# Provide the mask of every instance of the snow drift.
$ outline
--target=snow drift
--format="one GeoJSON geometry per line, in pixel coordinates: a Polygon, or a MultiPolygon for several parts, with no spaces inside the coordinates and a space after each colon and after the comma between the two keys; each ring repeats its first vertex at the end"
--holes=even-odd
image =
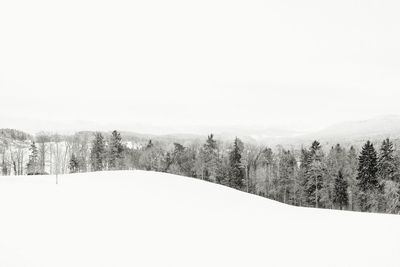
{"type": "Polygon", "coordinates": [[[399,266],[400,230],[400,216],[357,213],[292,207],[215,184],[189,178],[160,173],[137,171],[118,171],[67,175],[61,177],[61,184],[56,185],[54,176],[38,176],[0,177],[0,266],[36,266],[41,267],[70,266],[234,266],[399,266]]]}

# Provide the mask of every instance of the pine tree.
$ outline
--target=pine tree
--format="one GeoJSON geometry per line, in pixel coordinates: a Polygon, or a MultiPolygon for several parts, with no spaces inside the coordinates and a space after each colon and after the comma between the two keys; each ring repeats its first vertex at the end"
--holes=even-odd
{"type": "Polygon", "coordinates": [[[234,142],[233,147],[229,154],[230,169],[229,174],[230,174],[229,179],[229,185],[234,188],[240,189],[243,185],[244,174],[244,170],[241,162],[242,154],[241,156],[242,152],[243,143],[237,138],[235,138],[234,142]]]}
{"type": "Polygon", "coordinates": [[[272,170],[274,158],[274,154],[272,150],[272,149],[267,147],[262,150],[261,153],[259,160],[261,167],[263,167],[264,171],[265,172],[264,177],[261,178],[263,183],[262,184],[260,192],[263,196],[270,197],[271,193],[271,191],[272,170]]]}
{"type": "Polygon", "coordinates": [[[114,130],[112,133],[110,140],[109,146],[108,157],[108,165],[109,169],[113,170],[122,168],[123,154],[124,148],[122,143],[122,139],[120,133],[114,130]]]}
{"type": "Polygon", "coordinates": [[[201,175],[202,179],[208,180],[215,181],[217,180],[218,164],[218,147],[217,143],[214,139],[214,135],[210,134],[208,137],[206,142],[203,146],[200,153],[201,163],[202,167],[201,175]]]}
{"type": "Polygon", "coordinates": [[[316,208],[320,208],[321,206],[320,204],[322,196],[322,191],[324,178],[326,175],[326,170],[322,162],[318,161],[313,161],[310,166],[309,170],[307,172],[307,180],[306,189],[307,199],[308,203],[316,208]]]}
{"type": "Polygon", "coordinates": [[[348,203],[348,192],[347,194],[348,185],[347,181],[344,179],[342,171],[340,170],[337,175],[335,180],[333,196],[333,203],[341,209],[349,204],[348,203]]]}
{"type": "Polygon", "coordinates": [[[358,174],[357,179],[360,190],[365,191],[376,188],[378,186],[377,173],[378,169],[377,168],[377,154],[375,149],[373,145],[370,141],[367,141],[362,150],[359,160],[358,174]]]}
{"type": "Polygon", "coordinates": [[[79,166],[80,166],[78,158],[76,157],[75,153],[72,153],[69,163],[69,164],[68,168],[69,166],[70,173],[75,173],[79,172],[79,166]]]}
{"type": "Polygon", "coordinates": [[[310,156],[309,160],[312,161],[316,161],[314,160],[321,161],[323,157],[322,151],[322,148],[319,142],[315,140],[312,144],[310,148],[310,156]]]}
{"type": "Polygon", "coordinates": [[[322,151],[322,147],[318,141],[314,141],[310,147],[309,151],[303,149],[302,156],[302,162],[303,174],[302,183],[304,191],[306,201],[310,205],[319,208],[322,194],[321,189],[322,191],[324,179],[326,175],[327,171],[322,160],[324,156],[322,151]]]}
{"type": "Polygon", "coordinates": [[[35,143],[34,141],[31,145],[30,149],[31,155],[30,153],[29,160],[27,166],[27,171],[28,175],[36,175],[39,173],[38,150],[35,143]]]}
{"type": "Polygon", "coordinates": [[[377,173],[381,191],[380,200],[380,210],[391,213],[396,213],[398,209],[400,184],[399,184],[398,160],[394,154],[394,147],[392,142],[387,138],[382,144],[380,150],[377,167],[377,173]]]}
{"type": "Polygon", "coordinates": [[[333,199],[334,195],[335,179],[337,178],[338,172],[340,169],[344,176],[344,170],[347,162],[347,158],[346,151],[340,144],[336,144],[336,145],[332,147],[330,151],[324,161],[328,172],[325,180],[323,186],[322,199],[324,203],[326,208],[334,208],[335,204],[333,199]]]}
{"type": "Polygon", "coordinates": [[[397,182],[399,180],[397,167],[394,155],[394,151],[393,144],[389,139],[385,139],[387,140],[384,140],[381,146],[378,160],[377,169],[377,173],[380,180],[388,181],[389,180],[397,182]]]}
{"type": "Polygon", "coordinates": [[[146,144],[146,149],[149,149],[153,148],[154,145],[151,139],[150,139],[147,145],[146,144]]]}
{"type": "Polygon", "coordinates": [[[278,178],[279,188],[281,199],[284,203],[288,203],[291,197],[290,198],[291,193],[294,193],[294,178],[296,166],[297,163],[295,158],[289,150],[282,150],[278,155],[279,160],[278,163],[278,178]]]}
{"type": "Polygon", "coordinates": [[[103,135],[100,133],[96,133],[92,144],[91,155],[91,165],[92,171],[100,171],[104,170],[106,150],[105,152],[105,143],[103,135]]]}
{"type": "Polygon", "coordinates": [[[368,142],[363,146],[361,154],[359,158],[359,163],[357,179],[357,184],[360,191],[359,197],[360,207],[361,211],[369,211],[372,207],[377,205],[376,202],[376,194],[379,188],[378,187],[379,185],[377,177],[377,154],[375,149],[373,145],[370,141],[366,141],[368,142]]]}
{"type": "Polygon", "coordinates": [[[196,152],[193,148],[189,147],[185,147],[178,143],[174,143],[174,149],[172,153],[167,153],[166,159],[166,163],[171,173],[177,174],[190,177],[194,177],[196,173],[195,170],[196,152]]]}
{"type": "Polygon", "coordinates": [[[173,157],[170,152],[167,152],[163,161],[164,163],[163,173],[164,172],[169,172],[175,174],[180,174],[174,171],[176,170],[173,167],[173,157]],[[172,169],[171,167],[172,165],[172,169]]]}

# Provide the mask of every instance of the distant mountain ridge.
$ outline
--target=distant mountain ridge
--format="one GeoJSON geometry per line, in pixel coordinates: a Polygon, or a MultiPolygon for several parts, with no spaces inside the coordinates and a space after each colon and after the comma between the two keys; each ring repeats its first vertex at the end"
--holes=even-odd
{"type": "MultiPolygon", "coordinates": [[[[376,140],[381,140],[388,137],[393,139],[400,138],[400,115],[388,115],[365,120],[350,121],[334,124],[322,130],[306,133],[301,133],[283,128],[245,126],[217,127],[213,130],[208,131],[204,128],[197,133],[186,132],[182,132],[163,134],[142,133],[125,130],[115,127],[121,134],[125,140],[142,140],[155,139],[153,140],[184,141],[197,140],[201,141],[205,139],[207,135],[213,133],[218,140],[225,141],[230,141],[237,137],[248,143],[258,143],[268,145],[298,145],[307,144],[314,140],[325,141],[329,143],[340,142],[359,142],[367,139],[376,140]]],[[[18,130],[8,129],[0,129],[0,138],[4,139],[25,140],[33,140],[33,135],[18,130]]],[[[96,132],[93,125],[89,125],[92,129],[85,131],[76,131],[75,134],[92,134],[96,132]]],[[[99,132],[107,133],[112,131],[104,129],[98,129],[99,132]]],[[[66,134],[70,136],[73,132],[66,134]]]]}
{"type": "Polygon", "coordinates": [[[383,136],[395,138],[400,136],[400,116],[396,115],[391,115],[389,116],[382,116],[370,119],[369,120],[351,121],[335,124],[320,131],[310,134],[305,135],[308,136],[313,136],[316,138],[337,138],[341,139],[368,138],[379,138],[383,136]]]}

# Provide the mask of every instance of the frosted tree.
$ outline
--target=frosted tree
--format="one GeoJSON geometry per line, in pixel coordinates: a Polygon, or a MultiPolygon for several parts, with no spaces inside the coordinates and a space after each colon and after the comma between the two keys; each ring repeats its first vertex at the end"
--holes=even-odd
{"type": "Polygon", "coordinates": [[[359,158],[359,163],[357,179],[358,183],[357,184],[360,192],[359,195],[359,199],[360,207],[361,211],[369,211],[372,209],[376,210],[378,205],[376,195],[379,189],[379,185],[377,177],[377,170],[378,172],[377,163],[377,154],[375,149],[373,145],[370,141],[366,141],[368,142],[363,146],[361,154],[359,158]]]}
{"type": "Polygon", "coordinates": [[[393,144],[389,139],[385,139],[382,144],[380,148],[380,152],[378,158],[377,171],[377,175],[382,188],[383,194],[380,199],[380,203],[381,209],[387,212],[392,213],[397,213],[399,206],[399,171],[398,166],[399,162],[398,158],[395,157],[394,152],[395,152],[393,144]]]}
{"type": "Polygon", "coordinates": [[[326,168],[322,160],[324,157],[320,143],[318,141],[314,141],[308,151],[303,148],[302,157],[302,161],[301,166],[303,174],[302,184],[304,189],[306,203],[307,201],[309,205],[319,208],[322,195],[321,189],[323,188],[323,182],[327,172],[326,168]]]}
{"type": "Polygon", "coordinates": [[[120,133],[115,130],[112,133],[108,147],[108,165],[109,169],[113,170],[122,168],[124,147],[122,143],[122,138],[120,134],[120,133]]]}
{"type": "Polygon", "coordinates": [[[39,170],[38,154],[38,150],[36,146],[35,142],[32,142],[30,149],[29,161],[28,162],[27,167],[27,171],[28,175],[34,175],[38,174],[39,170]]]}
{"type": "Polygon", "coordinates": [[[100,133],[96,133],[92,145],[90,157],[91,163],[91,170],[94,171],[100,171],[104,170],[105,162],[105,158],[106,154],[104,136],[100,133]]]}
{"type": "Polygon", "coordinates": [[[327,172],[325,167],[323,163],[320,161],[313,161],[311,164],[307,173],[307,181],[306,185],[307,199],[308,203],[316,208],[317,208],[321,207],[320,202],[321,202],[322,194],[323,182],[327,172]]]}
{"type": "Polygon", "coordinates": [[[333,195],[333,203],[340,209],[342,209],[348,205],[348,191],[347,193],[348,188],[348,184],[346,180],[345,180],[343,176],[343,172],[340,170],[337,175],[335,179],[333,195]]]}
{"type": "Polygon", "coordinates": [[[210,134],[207,139],[206,143],[203,146],[200,153],[201,165],[201,178],[207,180],[216,181],[217,176],[218,164],[218,147],[217,143],[214,139],[214,138],[213,134],[210,134]]]}
{"type": "Polygon", "coordinates": [[[297,163],[295,158],[293,154],[288,150],[282,149],[278,155],[279,159],[277,167],[278,167],[278,181],[279,191],[281,196],[280,198],[284,203],[288,203],[288,201],[294,197],[294,188],[295,178],[297,163]]]}
{"type": "Polygon", "coordinates": [[[397,164],[394,155],[394,149],[393,144],[389,139],[385,139],[382,144],[380,148],[380,151],[378,159],[377,168],[377,174],[379,179],[385,181],[389,180],[394,181],[398,181],[399,177],[398,176],[397,164]]]}
{"type": "Polygon", "coordinates": [[[79,172],[79,165],[80,167],[79,161],[75,154],[76,153],[72,153],[70,159],[69,164],[68,168],[69,166],[70,173],[74,173],[79,172]]]}
{"type": "Polygon", "coordinates": [[[244,169],[241,161],[242,157],[243,144],[240,139],[236,138],[235,139],[233,145],[233,147],[229,154],[230,171],[228,180],[231,187],[239,189],[243,186],[244,174],[244,169]]]}

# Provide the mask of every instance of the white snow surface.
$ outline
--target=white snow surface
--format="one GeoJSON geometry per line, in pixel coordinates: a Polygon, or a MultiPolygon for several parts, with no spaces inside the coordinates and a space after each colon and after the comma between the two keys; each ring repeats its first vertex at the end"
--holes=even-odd
{"type": "Polygon", "coordinates": [[[392,215],[370,214],[293,207],[211,183],[189,178],[160,173],[140,171],[118,171],[78,174],[61,176],[59,185],[55,184],[55,176],[36,176],[0,177],[0,266],[53,267],[58,266],[172,266],[320,266],[400,266],[400,216],[392,215]]]}

